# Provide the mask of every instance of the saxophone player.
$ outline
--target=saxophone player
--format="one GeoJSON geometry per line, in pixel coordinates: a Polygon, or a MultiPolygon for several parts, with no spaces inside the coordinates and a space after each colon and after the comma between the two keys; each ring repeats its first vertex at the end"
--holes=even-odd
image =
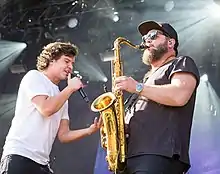
{"type": "Polygon", "coordinates": [[[155,21],[144,21],[137,27],[142,37],[144,52],[142,58],[143,63],[152,67],[145,77],[143,83],[140,83],[131,77],[121,76],[115,79],[116,89],[138,94],[137,100],[130,106],[130,110],[126,116],[125,120],[128,125],[128,151],[127,168],[128,174],[182,174],[188,171],[190,167],[189,152],[189,145],[191,128],[196,96],[196,91],[199,84],[200,76],[196,65],[192,58],[185,56],[178,56],[178,35],[174,28],[169,23],[159,23],[155,21]]]}

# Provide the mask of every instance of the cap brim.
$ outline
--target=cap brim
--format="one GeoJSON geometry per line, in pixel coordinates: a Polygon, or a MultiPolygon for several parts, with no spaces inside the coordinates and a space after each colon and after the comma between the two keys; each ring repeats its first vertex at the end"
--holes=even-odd
{"type": "Polygon", "coordinates": [[[144,21],[146,22],[142,22],[138,27],[138,29],[142,36],[146,34],[151,30],[155,29],[156,30],[164,31],[161,25],[153,21],[144,21]]]}

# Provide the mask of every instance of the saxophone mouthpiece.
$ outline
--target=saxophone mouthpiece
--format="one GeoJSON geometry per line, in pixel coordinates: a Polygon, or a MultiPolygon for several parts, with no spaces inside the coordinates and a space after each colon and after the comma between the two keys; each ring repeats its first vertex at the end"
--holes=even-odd
{"type": "Polygon", "coordinates": [[[142,43],[142,44],[139,45],[139,49],[145,49],[147,46],[142,43]]]}

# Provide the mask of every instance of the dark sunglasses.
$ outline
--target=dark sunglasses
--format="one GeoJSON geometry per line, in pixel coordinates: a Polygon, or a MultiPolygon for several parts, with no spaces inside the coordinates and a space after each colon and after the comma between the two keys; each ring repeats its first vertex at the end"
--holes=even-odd
{"type": "Polygon", "coordinates": [[[163,35],[167,37],[169,37],[166,33],[156,30],[154,31],[153,31],[143,36],[142,35],[142,40],[144,43],[148,40],[155,40],[158,36],[159,34],[163,35]]]}

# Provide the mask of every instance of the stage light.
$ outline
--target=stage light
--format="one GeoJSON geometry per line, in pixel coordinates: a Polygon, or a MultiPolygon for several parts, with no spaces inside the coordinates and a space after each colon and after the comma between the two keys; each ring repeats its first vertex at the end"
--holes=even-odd
{"type": "Polygon", "coordinates": [[[118,22],[119,20],[119,16],[118,15],[114,15],[113,20],[114,22],[118,22]]]}
{"type": "Polygon", "coordinates": [[[107,76],[106,78],[105,76],[103,79],[104,82],[107,82],[108,80],[107,76]]]}
{"type": "Polygon", "coordinates": [[[206,7],[208,9],[208,13],[209,13],[211,17],[216,18],[220,18],[220,6],[219,5],[215,3],[212,3],[206,7]]]}
{"type": "Polygon", "coordinates": [[[72,1],[72,6],[76,5],[77,3],[78,5],[78,1],[74,1],[73,3],[72,1]]]}
{"type": "Polygon", "coordinates": [[[71,18],[70,20],[69,18],[68,25],[69,28],[74,28],[78,25],[78,21],[77,18],[71,18]]]}

